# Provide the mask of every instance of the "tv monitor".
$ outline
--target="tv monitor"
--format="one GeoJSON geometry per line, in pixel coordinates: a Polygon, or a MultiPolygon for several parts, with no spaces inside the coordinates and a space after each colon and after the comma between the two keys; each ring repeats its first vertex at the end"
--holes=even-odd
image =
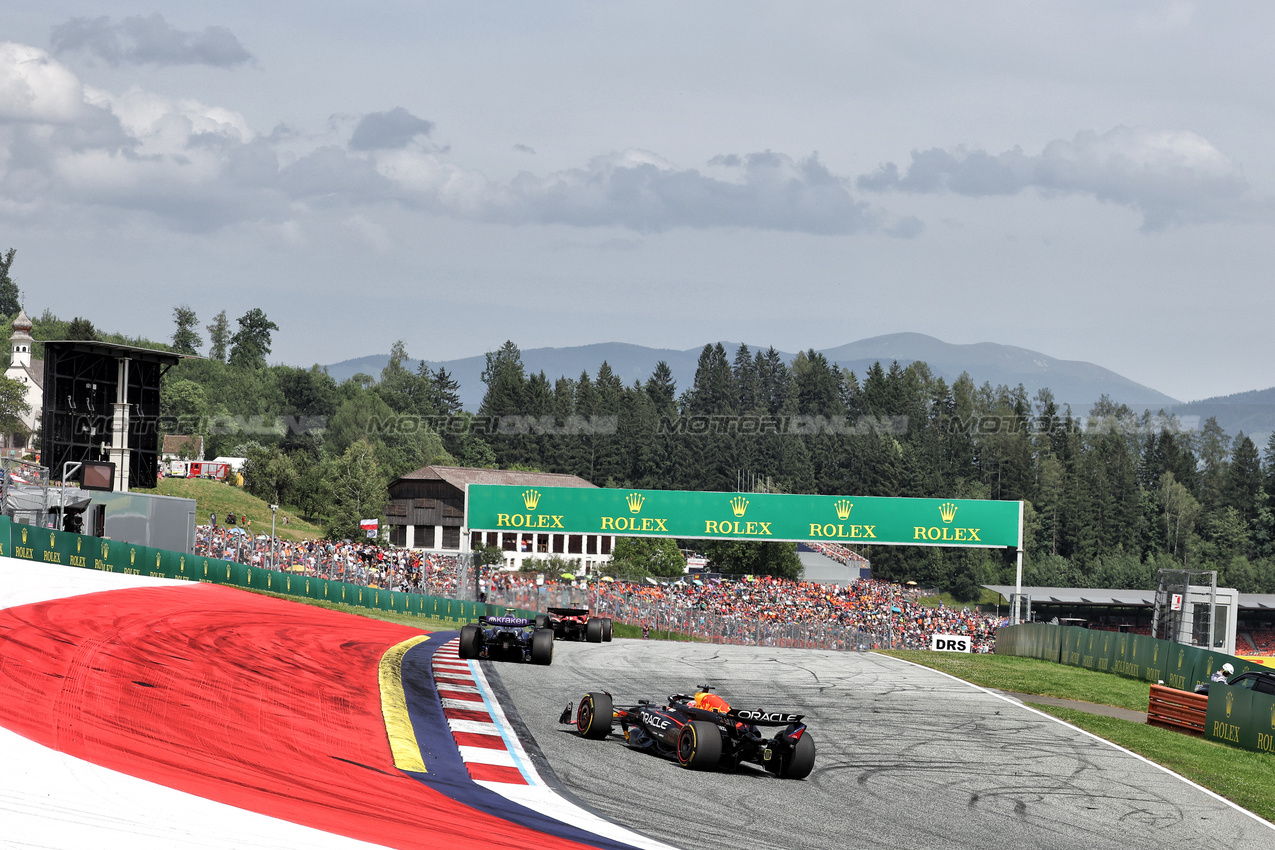
{"type": "Polygon", "coordinates": [[[84,461],[81,471],[81,490],[113,491],[115,479],[115,462],[106,462],[84,461]]]}

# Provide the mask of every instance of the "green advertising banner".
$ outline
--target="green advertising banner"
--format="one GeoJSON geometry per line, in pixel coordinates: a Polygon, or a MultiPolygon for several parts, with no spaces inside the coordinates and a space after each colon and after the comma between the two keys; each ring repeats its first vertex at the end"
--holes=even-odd
{"type": "Polygon", "coordinates": [[[470,484],[466,497],[467,527],[473,531],[533,532],[716,539],[733,539],[973,547],[1018,548],[1021,502],[960,499],[956,500],[561,487],[528,487],[470,484]]]}
{"type": "Polygon", "coordinates": [[[1197,660],[1201,657],[1202,650],[1181,644],[1172,643],[1168,645],[1168,655],[1165,680],[1167,686],[1178,689],[1190,691],[1194,689],[1194,673],[1197,660]]]}

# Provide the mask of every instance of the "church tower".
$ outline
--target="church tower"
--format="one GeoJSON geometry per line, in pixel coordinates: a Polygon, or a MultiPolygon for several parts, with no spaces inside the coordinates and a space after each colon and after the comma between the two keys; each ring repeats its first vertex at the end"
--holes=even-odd
{"type": "Polygon", "coordinates": [[[13,327],[14,331],[10,339],[11,345],[11,365],[15,367],[31,368],[31,363],[33,339],[31,335],[33,324],[25,313],[24,309],[20,309],[18,316],[13,320],[13,327]]]}

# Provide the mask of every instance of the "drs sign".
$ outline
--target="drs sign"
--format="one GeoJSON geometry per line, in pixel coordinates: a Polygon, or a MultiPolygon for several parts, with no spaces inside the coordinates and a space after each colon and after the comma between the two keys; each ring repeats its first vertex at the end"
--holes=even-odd
{"type": "Polygon", "coordinates": [[[931,650],[938,651],[961,652],[968,653],[972,652],[972,640],[969,636],[944,634],[933,634],[931,641],[931,650]]]}

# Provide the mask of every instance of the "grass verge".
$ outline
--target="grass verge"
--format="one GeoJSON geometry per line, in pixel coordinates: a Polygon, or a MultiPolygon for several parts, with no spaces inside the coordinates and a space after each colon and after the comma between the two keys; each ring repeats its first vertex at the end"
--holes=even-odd
{"type": "Polygon", "coordinates": [[[1271,781],[1273,763],[1270,755],[1237,749],[1148,725],[1059,707],[1036,704],[1036,708],[1134,752],[1212,791],[1269,821],[1275,822],[1275,782],[1271,781]]]}
{"type": "MultiPolygon", "coordinates": [[[[683,633],[652,629],[650,635],[650,640],[665,640],[691,642],[700,642],[701,639],[683,633]]],[[[613,622],[613,635],[616,637],[642,639],[642,631],[640,626],[613,622]]]]}
{"type": "Polygon", "coordinates": [[[981,686],[1011,692],[1040,695],[1094,703],[1145,712],[1148,706],[1149,688],[1147,683],[1121,676],[1027,658],[1010,656],[931,652],[920,650],[895,650],[882,653],[941,671],[981,686]]]}

